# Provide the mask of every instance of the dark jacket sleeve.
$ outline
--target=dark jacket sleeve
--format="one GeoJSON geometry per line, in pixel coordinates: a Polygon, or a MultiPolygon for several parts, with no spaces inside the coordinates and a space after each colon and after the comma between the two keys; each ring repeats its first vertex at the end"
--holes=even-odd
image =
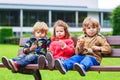
{"type": "Polygon", "coordinates": [[[30,40],[26,41],[26,42],[23,49],[23,53],[27,54],[30,53],[30,49],[32,42],[31,44],[30,40]]]}

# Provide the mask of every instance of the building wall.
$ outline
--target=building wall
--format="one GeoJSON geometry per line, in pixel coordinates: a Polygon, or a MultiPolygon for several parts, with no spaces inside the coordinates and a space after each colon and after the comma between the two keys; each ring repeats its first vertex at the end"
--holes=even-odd
{"type": "Polygon", "coordinates": [[[97,12],[88,12],[88,16],[87,14],[88,17],[93,17],[97,19],[99,22],[99,13],[97,12]]]}
{"type": "Polygon", "coordinates": [[[59,6],[57,5],[66,6],[81,6],[91,8],[98,8],[98,0],[0,0],[0,3],[4,3],[13,4],[26,4],[39,5],[56,5],[59,6]]]}
{"type": "MultiPolygon", "coordinates": [[[[83,20],[86,16],[90,16],[95,18],[103,22],[105,21],[103,19],[104,15],[100,17],[99,13],[103,13],[102,14],[106,12],[110,13],[112,11],[110,10],[103,10],[98,8],[98,0],[0,0],[0,16],[2,16],[2,18],[0,18],[0,27],[4,27],[5,26],[4,23],[5,22],[12,27],[13,27],[13,31],[17,33],[17,35],[21,34],[21,36],[23,32],[32,32],[32,27],[36,21],[44,21],[50,26],[49,29],[52,33],[52,29],[53,30],[51,26],[54,26],[52,25],[56,20],[60,19],[59,18],[63,20],[69,24],[74,24],[69,26],[72,26],[69,28],[71,32],[78,32],[82,30],[81,27],[83,26],[81,25],[83,20]],[[44,11],[47,13],[42,13],[44,11]],[[16,13],[16,17],[15,15],[16,13]],[[30,23],[27,23],[28,22],[30,23]],[[11,23],[13,24],[10,24],[11,23]]],[[[112,31],[110,30],[106,29],[109,31],[112,31]]]]}

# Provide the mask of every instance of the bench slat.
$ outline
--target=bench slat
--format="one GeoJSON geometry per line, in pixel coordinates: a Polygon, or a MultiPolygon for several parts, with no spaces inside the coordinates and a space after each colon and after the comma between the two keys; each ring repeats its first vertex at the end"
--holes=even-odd
{"type": "Polygon", "coordinates": [[[23,47],[26,42],[29,38],[20,38],[19,46],[22,47],[23,47]]]}
{"type": "Polygon", "coordinates": [[[38,64],[30,64],[25,67],[27,69],[38,69],[38,64]]]}
{"type": "Polygon", "coordinates": [[[117,46],[120,46],[120,36],[106,36],[106,38],[109,44],[115,46],[113,45],[117,46]]]}
{"type": "Polygon", "coordinates": [[[120,66],[93,66],[88,69],[91,71],[120,71],[120,66]]]}
{"type": "Polygon", "coordinates": [[[1,63],[0,62],[0,67],[2,68],[6,67],[1,63]]]}
{"type": "Polygon", "coordinates": [[[109,58],[113,57],[115,57],[113,58],[117,57],[115,58],[120,57],[120,49],[112,49],[112,53],[111,54],[103,55],[103,57],[111,57],[109,58]]]}
{"type": "MultiPolygon", "coordinates": [[[[88,71],[120,71],[120,66],[93,66],[91,67],[90,67],[88,71]]],[[[38,65],[36,64],[30,64],[25,67],[27,69],[38,69],[38,65]]],[[[0,67],[3,68],[5,68],[5,66],[1,63],[0,62],[0,67]]],[[[44,68],[46,69],[41,69],[44,70],[48,70],[48,68],[44,68]]]]}
{"type": "MultiPolygon", "coordinates": [[[[118,45],[119,47],[120,43],[120,36],[106,36],[106,38],[109,44],[112,45],[118,45]]],[[[29,38],[20,38],[20,41],[19,46],[22,47],[23,47],[25,43],[29,38]]],[[[76,45],[77,39],[77,37],[72,37],[72,39],[76,45]]]]}
{"type": "MultiPolygon", "coordinates": [[[[112,49],[112,54],[108,55],[110,54],[106,55],[103,55],[103,57],[120,57],[120,49],[112,49]]],[[[18,52],[18,56],[21,54],[23,54],[23,49],[19,49],[18,52]]]]}
{"type": "Polygon", "coordinates": [[[18,49],[18,57],[20,54],[24,54],[23,51],[23,49],[18,49]]]}
{"type": "Polygon", "coordinates": [[[120,49],[112,49],[112,54],[109,56],[116,57],[120,57],[120,49]]]}

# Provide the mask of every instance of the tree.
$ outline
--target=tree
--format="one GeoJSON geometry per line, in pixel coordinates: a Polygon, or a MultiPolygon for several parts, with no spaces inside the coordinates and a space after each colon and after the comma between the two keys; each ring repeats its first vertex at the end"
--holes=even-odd
{"type": "Polygon", "coordinates": [[[112,12],[112,17],[111,15],[112,23],[113,31],[113,35],[120,35],[120,5],[116,7],[112,12]]]}

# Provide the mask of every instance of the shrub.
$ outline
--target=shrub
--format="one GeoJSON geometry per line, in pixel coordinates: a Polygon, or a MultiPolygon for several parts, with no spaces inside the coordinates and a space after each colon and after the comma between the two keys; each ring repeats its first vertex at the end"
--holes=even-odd
{"type": "Polygon", "coordinates": [[[113,35],[120,35],[120,5],[116,7],[113,11],[111,16],[112,22],[113,31],[113,35]]]}
{"type": "Polygon", "coordinates": [[[13,35],[13,32],[11,27],[4,27],[0,28],[0,43],[4,43],[5,38],[10,37],[14,36],[13,35]]]}
{"type": "Polygon", "coordinates": [[[71,36],[74,37],[78,37],[82,34],[84,33],[82,32],[71,32],[71,36]]]}
{"type": "Polygon", "coordinates": [[[5,38],[4,43],[11,44],[15,44],[19,45],[19,42],[20,38],[18,37],[7,37],[9,38],[5,38]]]}
{"type": "Polygon", "coordinates": [[[102,35],[107,36],[112,36],[112,32],[101,32],[102,35]]]}

